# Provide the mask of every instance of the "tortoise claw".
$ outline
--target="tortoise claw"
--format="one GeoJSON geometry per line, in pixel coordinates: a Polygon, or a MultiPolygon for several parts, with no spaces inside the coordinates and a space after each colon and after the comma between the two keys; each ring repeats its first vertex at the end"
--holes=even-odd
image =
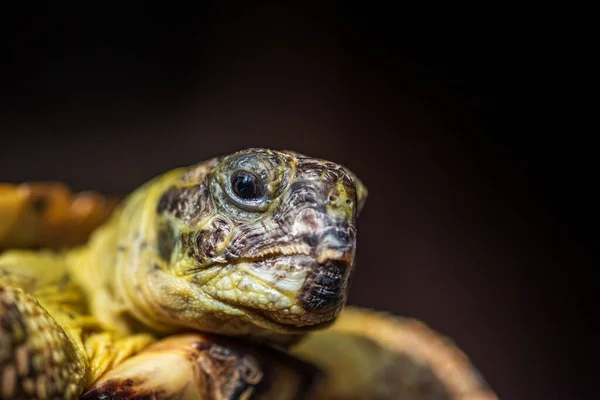
{"type": "Polygon", "coordinates": [[[320,375],[317,369],[274,349],[231,341],[225,338],[199,334],[181,334],[164,339],[150,346],[135,356],[131,357],[99,379],[88,391],[81,396],[81,400],[122,399],[232,399],[271,398],[275,392],[278,399],[301,399],[308,395],[311,387],[320,375]]]}

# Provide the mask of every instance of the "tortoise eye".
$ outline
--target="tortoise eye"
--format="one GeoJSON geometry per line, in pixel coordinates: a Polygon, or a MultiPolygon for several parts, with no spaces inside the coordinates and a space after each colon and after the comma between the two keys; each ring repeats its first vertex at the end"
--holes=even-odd
{"type": "Polygon", "coordinates": [[[259,178],[248,172],[244,171],[239,171],[234,173],[231,179],[232,192],[240,199],[247,201],[255,201],[263,198],[265,193],[264,187],[259,178]]]}

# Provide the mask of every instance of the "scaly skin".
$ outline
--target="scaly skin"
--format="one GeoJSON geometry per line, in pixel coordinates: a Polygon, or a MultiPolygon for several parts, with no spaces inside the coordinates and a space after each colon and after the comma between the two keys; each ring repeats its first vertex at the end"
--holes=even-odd
{"type": "Polygon", "coordinates": [[[357,193],[365,193],[361,183],[345,169],[333,163],[265,150],[250,150],[222,159],[213,159],[194,167],[174,170],[152,181],[136,191],[103,227],[94,234],[88,246],[72,252],[66,257],[73,277],[89,297],[91,313],[108,326],[117,327],[123,335],[140,330],[140,323],[154,332],[173,333],[185,328],[230,335],[245,335],[283,342],[332,322],[345,304],[348,278],[354,261],[356,238],[355,220],[358,202],[356,186],[362,187],[357,193]],[[255,201],[243,201],[230,191],[236,171],[249,171],[264,183],[264,197],[255,201]]]}
{"type": "Polygon", "coordinates": [[[288,344],[310,331],[324,327],[335,320],[345,303],[348,279],[354,260],[356,237],[355,219],[366,197],[366,189],[350,171],[338,165],[288,152],[251,149],[223,158],[216,158],[195,166],[175,170],[157,178],[138,189],[114,212],[109,221],[96,231],[87,245],[58,254],[46,254],[12,250],[0,255],[0,303],[4,308],[0,338],[1,398],[53,397],[73,398],[101,375],[152,342],[155,337],[188,329],[222,334],[248,336],[256,340],[288,344]],[[71,365],[74,372],[63,378],[60,368],[48,369],[45,365],[71,365]],[[16,334],[12,327],[17,322],[27,325],[16,334]],[[52,354],[55,349],[64,354],[52,354]]]}

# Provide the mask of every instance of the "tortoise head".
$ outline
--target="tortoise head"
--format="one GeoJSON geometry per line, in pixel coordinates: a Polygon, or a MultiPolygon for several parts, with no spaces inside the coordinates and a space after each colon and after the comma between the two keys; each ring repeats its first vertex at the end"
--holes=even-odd
{"type": "Polygon", "coordinates": [[[354,174],[341,165],[291,152],[260,149],[249,149],[191,167],[176,175],[157,196],[155,212],[156,240],[155,248],[159,261],[149,279],[152,290],[152,310],[146,314],[169,324],[228,334],[247,334],[253,336],[302,332],[324,326],[333,321],[345,303],[349,280],[355,260],[356,238],[356,218],[366,200],[367,190],[354,174]]]}

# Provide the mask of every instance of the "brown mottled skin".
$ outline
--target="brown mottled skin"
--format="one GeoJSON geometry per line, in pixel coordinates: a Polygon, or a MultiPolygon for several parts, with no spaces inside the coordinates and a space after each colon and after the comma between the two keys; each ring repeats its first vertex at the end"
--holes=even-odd
{"type": "MultiPolygon", "coordinates": [[[[410,334],[412,326],[390,317],[379,322],[370,312],[344,308],[356,250],[356,218],[368,197],[365,186],[349,169],[334,163],[286,151],[249,149],[184,168],[175,169],[148,182],[125,199],[83,245],[62,249],[59,235],[48,241],[48,226],[69,226],[64,232],[76,232],[71,221],[76,215],[89,230],[94,220],[98,225],[113,207],[99,195],[90,201],[86,212],[53,212],[54,225],[47,223],[46,210],[82,210],[73,206],[78,194],[52,201],[56,186],[48,186],[37,195],[45,199],[43,208],[33,206],[32,196],[23,196],[22,186],[0,185],[0,240],[0,247],[53,247],[54,251],[8,250],[0,255],[0,398],[75,398],[88,388],[84,398],[145,398],[140,392],[151,398],[280,398],[284,392],[297,398],[348,398],[347,391],[357,398],[392,398],[401,393],[439,394],[436,398],[454,398],[487,390],[460,351],[449,344],[437,348],[458,369],[441,378],[432,372],[437,359],[427,352],[408,351],[426,371],[417,375],[431,378],[411,378],[402,342],[382,340],[375,332],[385,331],[387,336],[410,334]],[[313,365],[274,352],[274,344],[313,365]],[[348,343],[348,352],[326,344],[332,337],[334,343],[348,343]],[[348,366],[331,362],[332,357],[350,357],[348,366]],[[371,332],[362,321],[381,327],[371,332]],[[211,334],[226,335],[236,339],[219,339],[211,334]],[[310,332],[309,339],[293,345],[310,332]],[[408,373],[402,382],[394,377],[408,373]],[[421,389],[408,393],[407,386],[421,389]],[[343,329],[361,327],[352,333],[343,329]],[[168,337],[179,332],[196,332],[168,337]]],[[[63,244],[68,247],[76,242],[74,235],[63,244]]]]}

